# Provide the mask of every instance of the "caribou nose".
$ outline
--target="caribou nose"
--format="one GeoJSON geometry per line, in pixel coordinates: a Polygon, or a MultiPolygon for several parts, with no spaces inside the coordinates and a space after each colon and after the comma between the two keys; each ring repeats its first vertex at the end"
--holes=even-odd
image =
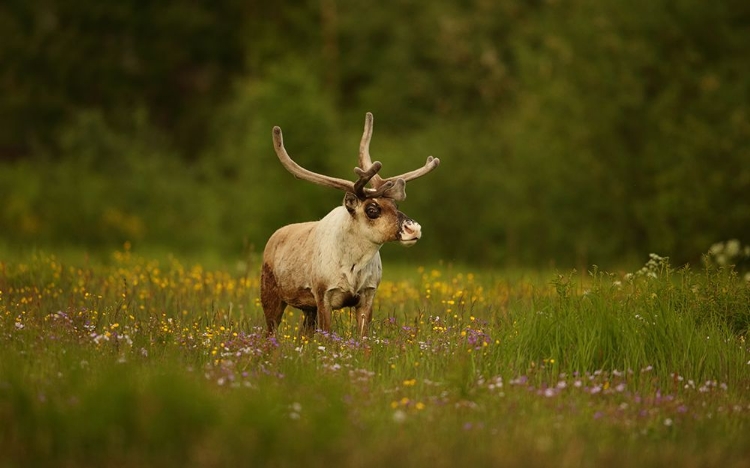
{"type": "Polygon", "coordinates": [[[413,243],[421,238],[421,227],[419,223],[410,219],[407,219],[403,221],[401,236],[401,241],[407,243],[413,243]]]}

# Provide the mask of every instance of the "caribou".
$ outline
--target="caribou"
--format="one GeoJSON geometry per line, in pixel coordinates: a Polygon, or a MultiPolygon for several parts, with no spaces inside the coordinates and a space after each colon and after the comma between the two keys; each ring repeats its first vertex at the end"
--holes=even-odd
{"type": "Polygon", "coordinates": [[[299,309],[304,313],[300,334],[311,336],[317,329],[330,333],[332,311],[349,307],[355,311],[358,331],[361,337],[366,336],[372,319],[373,300],[382,277],[382,265],[379,250],[386,242],[398,242],[405,246],[412,246],[421,238],[421,225],[398,210],[397,203],[406,199],[405,184],[434,170],[441,162],[430,155],[423,167],[394,177],[382,178],[378,175],[382,165],[379,161],[372,162],[369,149],[373,128],[373,116],[368,111],[359,149],[359,165],[353,169],[358,178],[354,182],[313,172],[302,167],[291,159],[284,146],[281,128],[275,126],[272,132],[274,149],[282,165],[296,178],[345,192],[342,205],[335,208],[319,221],[290,224],[279,229],[269,238],[263,253],[261,279],[261,303],[265,315],[268,335],[272,335],[279,324],[287,305],[299,309]]]}

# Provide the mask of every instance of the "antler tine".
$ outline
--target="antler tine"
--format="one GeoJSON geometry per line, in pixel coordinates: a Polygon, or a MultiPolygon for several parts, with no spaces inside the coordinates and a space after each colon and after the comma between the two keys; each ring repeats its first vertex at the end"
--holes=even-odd
{"type": "MultiPolygon", "coordinates": [[[[370,166],[366,171],[359,167],[355,167],[354,170],[359,177],[358,181],[354,183],[354,192],[360,199],[371,198],[376,196],[380,196],[379,193],[383,193],[378,189],[366,189],[365,186],[375,177],[382,167],[382,165],[378,160],[370,165],[370,166]]],[[[391,187],[393,183],[388,186],[391,187]]]]}
{"type": "MultiPolygon", "coordinates": [[[[367,111],[366,115],[364,129],[360,144],[359,155],[359,167],[366,171],[373,165],[369,151],[369,147],[373,131],[373,114],[367,111]]],[[[376,188],[383,184],[383,180],[379,175],[375,174],[371,179],[372,185],[376,188]]]]}
{"type": "Polygon", "coordinates": [[[367,197],[372,198],[384,197],[393,199],[399,201],[405,200],[405,192],[404,190],[405,184],[402,179],[397,181],[389,180],[385,181],[376,189],[368,189],[366,193],[367,197]]]}
{"type": "Polygon", "coordinates": [[[426,161],[425,165],[418,169],[393,177],[389,177],[386,181],[402,179],[406,182],[416,179],[430,172],[436,168],[440,163],[440,159],[429,156],[426,161]]]}
{"type": "Polygon", "coordinates": [[[274,148],[279,159],[283,166],[295,177],[299,179],[308,181],[319,185],[331,187],[350,192],[355,193],[355,186],[353,182],[312,172],[300,166],[291,159],[284,147],[281,128],[276,125],[273,129],[273,136],[274,148]]]}
{"type": "Polygon", "coordinates": [[[405,182],[402,178],[394,180],[390,179],[383,181],[377,188],[364,188],[368,182],[380,169],[382,165],[379,161],[375,161],[369,171],[364,171],[360,168],[355,168],[355,172],[359,175],[360,179],[354,184],[355,192],[360,199],[385,197],[400,201],[405,199],[405,182]]]}

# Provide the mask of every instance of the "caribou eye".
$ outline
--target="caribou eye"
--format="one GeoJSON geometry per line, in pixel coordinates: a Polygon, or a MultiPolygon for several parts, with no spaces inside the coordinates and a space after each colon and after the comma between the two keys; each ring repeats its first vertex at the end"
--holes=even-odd
{"type": "Polygon", "coordinates": [[[365,213],[369,219],[375,219],[379,217],[381,213],[381,209],[379,205],[375,203],[369,203],[365,208],[365,213]]]}

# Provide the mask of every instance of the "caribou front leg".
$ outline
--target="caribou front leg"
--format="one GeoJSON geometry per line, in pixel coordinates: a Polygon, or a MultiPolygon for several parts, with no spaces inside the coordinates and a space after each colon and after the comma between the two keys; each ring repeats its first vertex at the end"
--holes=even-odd
{"type": "Polygon", "coordinates": [[[304,335],[308,340],[311,339],[315,331],[317,322],[317,309],[313,308],[308,309],[303,309],[304,319],[301,327],[299,332],[299,336],[301,339],[304,335]]]}
{"type": "Polygon", "coordinates": [[[357,318],[357,327],[361,338],[367,336],[369,330],[369,326],[372,320],[372,311],[376,288],[369,288],[364,291],[362,298],[358,306],[355,307],[355,311],[357,318]]]}
{"type": "Polygon", "coordinates": [[[329,334],[331,330],[331,320],[332,314],[331,297],[333,293],[333,290],[325,290],[325,288],[320,288],[316,294],[317,312],[317,324],[319,329],[329,334]]]}

